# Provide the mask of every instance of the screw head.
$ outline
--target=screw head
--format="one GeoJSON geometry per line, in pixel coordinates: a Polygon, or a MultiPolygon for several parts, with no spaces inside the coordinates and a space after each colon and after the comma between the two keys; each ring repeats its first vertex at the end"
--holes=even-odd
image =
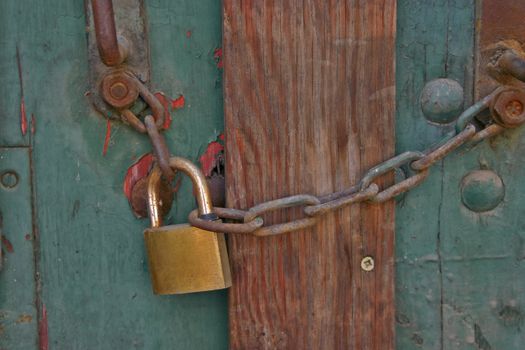
{"type": "Polygon", "coordinates": [[[511,128],[519,126],[525,122],[525,91],[517,88],[508,88],[497,95],[491,107],[491,111],[495,122],[506,128],[511,128]]]}
{"type": "Polygon", "coordinates": [[[361,269],[364,271],[369,272],[375,269],[375,262],[372,256],[365,256],[361,261],[361,269]]]}
{"type": "Polygon", "coordinates": [[[120,100],[124,98],[125,98],[129,91],[128,87],[123,83],[119,81],[116,81],[110,88],[110,92],[112,96],[116,99],[120,100]]]}

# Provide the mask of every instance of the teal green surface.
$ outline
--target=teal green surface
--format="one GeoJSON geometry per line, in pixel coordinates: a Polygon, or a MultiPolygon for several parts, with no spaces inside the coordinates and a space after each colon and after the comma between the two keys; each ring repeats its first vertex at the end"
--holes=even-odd
{"type": "Polygon", "coordinates": [[[0,349],[36,349],[38,344],[37,327],[38,322],[35,304],[36,299],[34,254],[31,199],[32,197],[31,188],[30,153],[28,148],[22,147],[0,148],[0,176],[7,171],[18,175],[18,182],[16,186],[7,188],[0,184],[0,213],[3,220],[2,267],[0,271],[0,349]]]}
{"type": "MultiPolygon", "coordinates": [[[[0,135],[3,144],[27,143],[26,138],[20,137],[18,80],[16,70],[16,46],[19,47],[23,71],[27,114],[34,113],[37,121],[33,150],[38,231],[40,235],[40,257],[38,264],[42,286],[41,301],[47,310],[50,349],[227,349],[227,307],[225,291],[181,296],[154,296],[151,289],[142,232],[149,222],[138,220],[132,215],[122,189],[125,172],[136,158],[151,150],[148,140],[122,124],[112,123],[112,135],[107,156],[101,156],[107,122],[94,111],[84,96],[88,88],[88,64],[83,0],[60,0],[32,1],[4,0],[1,5],[3,37],[7,44],[1,49],[0,62],[4,81],[1,102],[2,131],[0,135]]],[[[147,8],[152,64],[152,87],[172,97],[185,95],[186,107],[174,112],[172,128],[166,133],[172,153],[195,161],[205,148],[223,130],[220,74],[212,53],[221,45],[221,3],[216,1],[158,0],[147,2],[147,8]]],[[[184,179],[168,223],[184,222],[189,211],[194,207],[189,179],[184,179]]]]}
{"type": "Polygon", "coordinates": [[[445,349],[524,349],[525,337],[522,330],[524,324],[525,286],[525,219],[522,206],[525,190],[522,179],[525,175],[524,158],[525,144],[525,129],[511,130],[487,143],[481,144],[462,156],[453,156],[445,162],[445,172],[441,218],[443,234],[441,240],[443,283],[443,328],[445,349]],[[462,179],[469,172],[482,169],[490,169],[501,177],[506,189],[504,199],[497,207],[490,211],[478,213],[469,210],[462,204],[460,190],[462,179]]]}
{"type": "MultiPolygon", "coordinates": [[[[525,188],[523,184],[525,154],[524,129],[509,131],[472,149],[463,149],[434,166],[429,180],[416,190],[408,194],[398,206],[396,223],[397,263],[397,349],[478,349],[487,350],[498,349],[519,350],[524,348],[525,340],[522,330],[524,323],[525,277],[525,220],[522,208],[525,188]],[[491,170],[502,179],[505,191],[503,201],[492,210],[477,213],[468,209],[462,202],[462,182],[466,175],[476,170],[491,170]]],[[[422,148],[438,140],[441,134],[450,130],[449,126],[437,126],[426,122],[419,106],[419,94],[425,83],[436,78],[450,78],[458,81],[464,86],[467,105],[472,103],[475,11],[475,1],[449,0],[426,2],[404,0],[399,2],[398,24],[397,81],[397,152],[422,148]]],[[[501,185],[489,183],[483,190],[472,184],[463,188],[464,194],[476,201],[491,202],[490,206],[499,201],[501,185]]]]}
{"type": "MultiPolygon", "coordinates": [[[[421,93],[426,83],[438,78],[446,78],[458,81],[465,88],[465,98],[467,105],[471,100],[473,63],[474,0],[438,0],[434,1],[398,0],[397,79],[396,148],[398,153],[410,150],[422,150],[441,139],[453,127],[449,125],[440,126],[430,123],[422,113],[420,99],[421,93]]],[[[426,182],[405,196],[396,208],[396,300],[397,348],[405,350],[416,349],[434,350],[443,349],[442,308],[441,238],[448,232],[443,231],[442,217],[442,205],[445,171],[441,163],[431,168],[431,173],[426,182]]]]}

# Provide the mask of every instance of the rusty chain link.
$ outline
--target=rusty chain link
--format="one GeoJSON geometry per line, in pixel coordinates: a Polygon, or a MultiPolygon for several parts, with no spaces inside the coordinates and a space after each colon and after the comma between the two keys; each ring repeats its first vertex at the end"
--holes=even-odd
{"type": "Polygon", "coordinates": [[[350,205],[367,202],[372,203],[383,203],[418,186],[428,177],[430,167],[464,145],[468,144],[473,146],[486,139],[502,132],[509,126],[503,125],[492,117],[492,124],[477,128],[473,119],[482,112],[492,106],[505,87],[500,87],[464,111],[458,118],[453,132],[447,135],[433,147],[424,152],[410,151],[393,157],[368,170],[358,184],[345,190],[318,197],[307,194],[294,195],[261,203],[247,210],[214,207],[214,211],[221,219],[232,220],[238,222],[206,221],[199,218],[196,209],[189,214],[189,223],[196,227],[215,232],[249,234],[260,237],[278,235],[310,227],[318,223],[318,217],[325,214],[350,205]],[[301,207],[305,217],[287,222],[264,227],[263,214],[280,209],[301,207]],[[374,181],[384,175],[402,167],[406,166],[410,175],[403,180],[381,189],[374,181]]]}

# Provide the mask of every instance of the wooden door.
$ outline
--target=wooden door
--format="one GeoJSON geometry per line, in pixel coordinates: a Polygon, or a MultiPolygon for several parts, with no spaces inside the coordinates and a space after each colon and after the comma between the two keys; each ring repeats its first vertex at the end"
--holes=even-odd
{"type": "MultiPolygon", "coordinates": [[[[487,350],[524,348],[525,270],[523,199],[524,127],[510,130],[470,149],[458,151],[432,167],[427,181],[409,193],[380,207],[365,204],[330,215],[311,229],[276,238],[229,237],[234,284],[231,290],[180,296],[154,296],[151,290],[142,234],[149,222],[134,218],[123,192],[123,180],[130,165],[151,149],[147,139],[121,123],[111,121],[108,148],[103,155],[108,126],[84,96],[89,86],[84,0],[4,0],[0,2],[0,77],[0,204],[3,264],[0,274],[0,349],[372,349],[487,350]],[[474,212],[464,204],[464,183],[477,171],[490,171],[504,183],[504,198],[489,212],[474,212]],[[365,274],[359,264],[365,254],[375,257],[376,269],[365,274]]],[[[167,95],[173,122],[166,134],[172,153],[197,162],[210,143],[226,134],[228,205],[245,208],[260,201],[306,192],[319,196],[355,184],[368,168],[396,153],[426,149],[454,127],[429,121],[421,110],[421,93],[427,83],[440,77],[455,80],[464,88],[463,108],[477,100],[479,73],[476,69],[484,8],[489,0],[222,1],[153,0],[146,2],[153,88],[167,95]]],[[[184,223],[194,204],[188,179],[182,181],[167,223],[184,223]]],[[[268,217],[276,222],[301,215],[293,210],[268,217]]],[[[524,11],[508,0],[506,14],[524,11]]]]}
{"type": "MultiPolygon", "coordinates": [[[[85,11],[83,0],[17,1],[8,0],[0,2],[0,74],[4,82],[1,87],[0,136],[0,173],[13,169],[19,176],[18,185],[12,189],[1,188],[0,200],[4,223],[4,264],[1,276],[0,349],[223,349],[228,346],[226,291],[180,296],[157,297],[152,293],[144,247],[143,231],[149,221],[135,219],[123,191],[124,178],[128,168],[144,154],[152,151],[148,139],[121,123],[112,122],[108,150],[103,154],[107,125],[105,119],[93,109],[85,95],[89,85],[85,11]]],[[[183,96],[185,103],[182,108],[181,98],[171,109],[173,124],[166,134],[173,153],[197,161],[210,141],[214,141],[223,129],[222,114],[221,72],[216,51],[221,45],[221,4],[215,1],[145,1],[148,23],[153,91],[162,91],[171,101],[183,96]]],[[[193,204],[190,181],[184,179],[166,223],[184,222],[193,204]]]]}

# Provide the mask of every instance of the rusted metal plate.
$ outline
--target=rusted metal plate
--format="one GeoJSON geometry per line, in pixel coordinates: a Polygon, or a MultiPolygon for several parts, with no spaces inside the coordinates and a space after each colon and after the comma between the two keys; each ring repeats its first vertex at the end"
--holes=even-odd
{"type": "MultiPolygon", "coordinates": [[[[132,72],[143,82],[149,81],[150,75],[149,48],[147,34],[147,27],[143,0],[113,0],[113,5],[117,32],[117,36],[125,38],[128,48],[128,55],[123,65],[132,72]]],[[[103,76],[112,68],[107,67],[101,59],[97,45],[91,0],[85,0],[87,29],[89,66],[91,91],[95,92],[99,90],[99,85],[103,76]]]]}
{"type": "Polygon", "coordinates": [[[477,98],[487,95],[491,91],[497,86],[497,82],[494,78],[494,72],[491,72],[490,65],[494,63],[494,59],[500,55],[505,49],[510,48],[521,54],[525,43],[525,22],[523,18],[525,14],[525,1],[521,0],[478,0],[477,41],[476,80],[475,93],[477,98]]]}

